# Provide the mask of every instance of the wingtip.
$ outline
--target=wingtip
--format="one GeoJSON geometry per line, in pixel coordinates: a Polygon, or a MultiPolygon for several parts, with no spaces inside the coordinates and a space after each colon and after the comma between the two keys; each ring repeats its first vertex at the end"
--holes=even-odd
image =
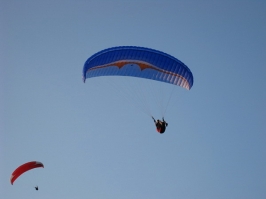
{"type": "Polygon", "coordinates": [[[12,175],[11,174],[10,181],[11,185],[13,185],[13,180],[12,180],[14,176],[12,175]]]}
{"type": "Polygon", "coordinates": [[[85,76],[82,76],[82,79],[85,84],[86,79],[85,76]]]}

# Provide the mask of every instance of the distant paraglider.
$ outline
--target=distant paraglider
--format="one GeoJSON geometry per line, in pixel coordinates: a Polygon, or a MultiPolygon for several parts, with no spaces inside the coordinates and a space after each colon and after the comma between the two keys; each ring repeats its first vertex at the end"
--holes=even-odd
{"type": "Polygon", "coordinates": [[[35,189],[38,190],[38,186],[36,186],[35,189]]]}
{"type": "MultiPolygon", "coordinates": [[[[28,162],[20,166],[16,169],[15,170],[12,174],[10,178],[10,181],[12,185],[13,185],[13,184],[18,177],[24,173],[32,169],[39,168],[41,167],[44,168],[44,165],[40,162],[34,161],[30,161],[32,162],[28,162]]],[[[35,186],[35,188],[36,190],[38,190],[38,186],[37,185],[37,189],[36,188],[35,186]]]]}

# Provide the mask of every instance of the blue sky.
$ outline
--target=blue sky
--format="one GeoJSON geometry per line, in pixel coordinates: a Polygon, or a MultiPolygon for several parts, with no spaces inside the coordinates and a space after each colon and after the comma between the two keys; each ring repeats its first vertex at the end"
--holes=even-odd
{"type": "MultiPolygon", "coordinates": [[[[117,1],[62,1],[0,0],[0,90],[1,94],[0,109],[0,178],[1,198],[9,199],[20,198],[96,198],[103,199],[146,198],[219,199],[230,198],[239,199],[266,198],[266,137],[265,133],[266,103],[266,1],[156,1],[117,1]],[[171,99],[165,118],[169,124],[166,133],[162,135],[157,134],[152,120],[132,103],[125,101],[120,91],[111,90],[104,79],[102,84],[96,79],[82,83],[82,67],[87,58],[102,49],[123,45],[143,46],[159,50],[175,56],[190,68],[194,76],[194,85],[190,91],[177,87],[171,99]],[[10,175],[18,165],[34,160],[42,162],[46,168],[33,170],[22,176],[12,186],[9,181],[10,175]],[[40,187],[39,191],[34,190],[35,184],[40,187]]],[[[153,110],[158,118],[157,110],[153,110]]]]}

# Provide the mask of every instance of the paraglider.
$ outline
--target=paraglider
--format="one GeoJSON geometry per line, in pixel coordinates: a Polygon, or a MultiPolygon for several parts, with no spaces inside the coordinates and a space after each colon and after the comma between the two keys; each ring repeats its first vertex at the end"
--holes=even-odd
{"type": "Polygon", "coordinates": [[[38,190],[38,186],[36,186],[35,189],[38,190]]]}
{"type": "MultiPolygon", "coordinates": [[[[103,50],[95,54],[88,58],[84,65],[83,70],[83,78],[84,84],[87,78],[88,79],[95,77],[108,76],[117,76],[132,77],[144,79],[148,81],[153,80],[157,82],[163,82],[165,83],[179,86],[189,90],[193,87],[193,76],[191,71],[186,65],[176,58],[170,55],[160,51],[148,48],[143,47],[129,46],[117,46],[119,47],[114,47],[103,50]]],[[[164,121],[156,120],[152,117],[155,123],[158,132],[162,134],[165,130],[168,124],[164,121]]],[[[130,90],[135,84],[134,82],[126,91],[130,90]]],[[[159,90],[155,87],[157,93],[159,92],[162,97],[165,94],[161,94],[159,90]]],[[[136,100],[134,101],[141,102],[146,100],[146,98],[143,100],[136,100]]],[[[162,111],[162,118],[167,107],[162,111]]],[[[153,116],[149,111],[148,107],[148,115],[153,116]]],[[[146,85],[144,85],[139,89],[136,90],[140,90],[146,85]]],[[[149,87],[147,90],[148,91],[152,90],[149,87]]],[[[155,96],[152,101],[156,100],[155,96]]]]}
{"type": "MultiPolygon", "coordinates": [[[[32,162],[28,162],[20,166],[16,169],[15,170],[12,174],[10,178],[10,181],[12,185],[13,185],[13,184],[18,177],[24,173],[32,169],[39,168],[41,167],[44,168],[44,165],[40,162],[34,161],[30,161],[32,162]]],[[[38,186],[37,189],[35,190],[38,190],[38,186]]]]}
{"type": "Polygon", "coordinates": [[[99,52],[90,57],[85,63],[83,69],[83,81],[85,82],[87,78],[97,77],[102,76],[129,76],[142,78],[165,82],[168,83],[180,86],[189,90],[190,90],[193,85],[193,76],[189,68],[183,63],[174,57],[163,52],[147,48],[142,47],[128,46],[120,46],[106,49],[99,52]]]}
{"type": "Polygon", "coordinates": [[[168,125],[168,124],[164,119],[163,117],[161,122],[161,120],[155,120],[152,116],[152,118],[154,121],[156,128],[156,129],[158,133],[163,134],[165,132],[166,128],[168,125]]]}

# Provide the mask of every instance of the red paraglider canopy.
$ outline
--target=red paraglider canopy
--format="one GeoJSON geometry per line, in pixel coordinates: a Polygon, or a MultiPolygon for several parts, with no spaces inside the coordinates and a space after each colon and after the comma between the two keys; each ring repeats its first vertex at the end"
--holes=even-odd
{"type": "Polygon", "coordinates": [[[25,172],[29,171],[29,170],[41,167],[45,168],[44,167],[44,166],[41,162],[34,161],[30,162],[29,162],[22,165],[17,168],[12,174],[10,178],[10,181],[13,186],[14,181],[22,174],[25,172]]]}

